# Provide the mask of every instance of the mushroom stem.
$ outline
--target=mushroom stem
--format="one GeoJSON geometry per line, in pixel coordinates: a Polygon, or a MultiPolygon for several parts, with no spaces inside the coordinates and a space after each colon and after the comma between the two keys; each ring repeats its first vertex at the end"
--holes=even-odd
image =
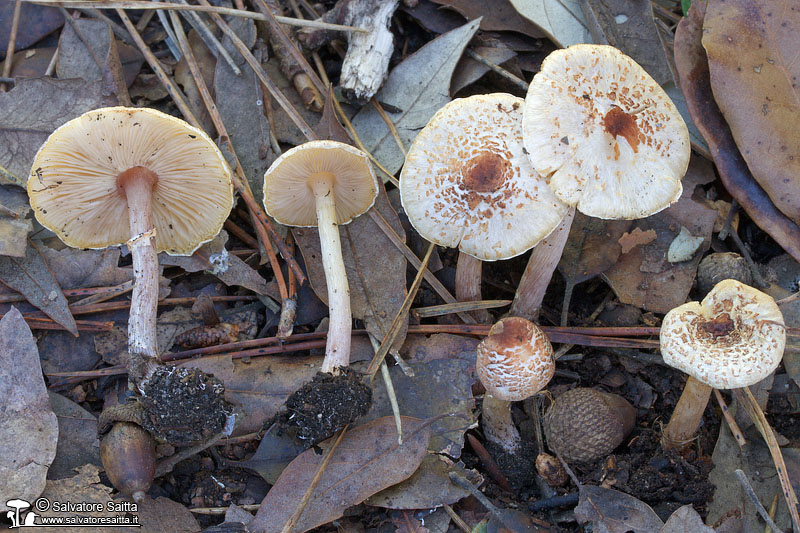
{"type": "Polygon", "coordinates": [[[317,224],[319,233],[322,258],[328,292],[329,322],[325,356],[320,372],[337,373],[338,367],[347,367],[349,363],[352,325],[349,287],[343,260],[339,231],[336,221],[336,210],[333,189],[335,178],[333,174],[326,172],[320,172],[310,176],[309,185],[314,193],[316,204],[317,224]]]}
{"type": "Polygon", "coordinates": [[[668,424],[664,429],[661,442],[663,449],[679,450],[685,447],[693,440],[701,422],[703,414],[710,398],[712,388],[689,375],[682,393],[668,424]]]}
{"type": "Polygon", "coordinates": [[[482,427],[484,434],[488,440],[502,447],[507,453],[512,454],[519,451],[521,440],[519,433],[513,422],[511,414],[511,402],[498,399],[487,393],[484,397],[481,414],[482,414],[482,427]]]}
{"type": "MultiPolygon", "coordinates": [[[[457,263],[455,279],[455,285],[456,299],[461,302],[474,301],[479,301],[482,299],[481,288],[482,261],[466,253],[459,252],[457,263]]],[[[473,317],[480,323],[486,323],[490,321],[490,316],[487,310],[477,310],[472,312],[473,317]]]]}
{"type": "Polygon", "coordinates": [[[158,354],[156,330],[159,270],[157,254],[154,244],[155,233],[152,218],[152,190],[158,180],[157,175],[145,167],[137,166],[122,172],[117,178],[117,185],[127,199],[131,237],[127,244],[132,256],[135,282],[132,295],[128,326],[128,344],[129,358],[128,363],[129,383],[136,388],[153,373],[160,363],[158,354]]]}
{"type": "Polygon", "coordinates": [[[567,212],[560,224],[544,239],[534,247],[517,289],[509,314],[511,316],[519,316],[532,321],[537,320],[540,309],[547,287],[558,264],[565,246],[575,214],[575,208],[571,207],[567,212]]]}

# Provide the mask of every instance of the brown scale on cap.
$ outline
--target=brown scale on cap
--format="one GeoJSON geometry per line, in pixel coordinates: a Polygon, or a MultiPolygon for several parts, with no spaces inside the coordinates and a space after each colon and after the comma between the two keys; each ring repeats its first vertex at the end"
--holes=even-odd
{"type": "MultiPolygon", "coordinates": [[[[624,137],[635,153],[638,153],[639,140],[641,135],[634,116],[623,111],[618,106],[613,106],[605,115],[603,119],[603,124],[607,132],[616,138],[620,136],[624,137]]],[[[619,153],[616,148],[617,158],[619,153]]]]}

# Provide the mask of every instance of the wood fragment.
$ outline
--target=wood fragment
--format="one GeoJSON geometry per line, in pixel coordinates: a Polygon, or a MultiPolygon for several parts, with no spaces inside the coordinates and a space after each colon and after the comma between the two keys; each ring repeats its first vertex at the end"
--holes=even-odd
{"type": "MultiPolygon", "coordinates": [[[[16,0],[11,22],[11,28],[2,73],[2,78],[8,78],[10,77],[15,49],[16,40],[18,32],[22,0],[16,0]]],[[[0,82],[0,92],[6,92],[6,82],[0,82]]]]}

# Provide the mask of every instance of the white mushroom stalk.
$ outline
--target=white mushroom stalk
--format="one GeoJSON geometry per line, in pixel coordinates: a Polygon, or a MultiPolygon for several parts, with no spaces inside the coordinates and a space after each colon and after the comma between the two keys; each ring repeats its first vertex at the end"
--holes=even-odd
{"type": "Polygon", "coordinates": [[[293,226],[318,227],[323,267],[325,272],[330,319],[326,345],[326,351],[321,372],[336,374],[349,365],[352,322],[349,288],[339,234],[339,225],[346,224],[372,207],[378,192],[378,184],[369,160],[363,152],[346,144],[327,140],[309,142],[291,149],[279,157],[266,172],[264,178],[264,203],[267,213],[283,224],[293,226]]]}
{"type": "Polygon", "coordinates": [[[776,369],[782,359],[786,335],[783,317],[774,299],[758,290],[734,280],[729,279],[718,283],[701,302],[690,302],[672,310],[664,317],[660,334],[661,354],[667,364],[689,374],[686,385],[670,420],[663,433],[662,446],[666,449],[681,449],[694,439],[713,388],[728,389],[750,386],[764,379],[776,369]]]}
{"type": "Polygon", "coordinates": [[[511,418],[511,402],[524,400],[542,390],[552,378],[555,372],[552,346],[543,331],[534,324],[520,317],[506,317],[493,325],[488,336],[478,345],[476,371],[486,390],[482,407],[482,428],[487,439],[511,454],[517,453],[520,449],[520,435],[511,418]]]}

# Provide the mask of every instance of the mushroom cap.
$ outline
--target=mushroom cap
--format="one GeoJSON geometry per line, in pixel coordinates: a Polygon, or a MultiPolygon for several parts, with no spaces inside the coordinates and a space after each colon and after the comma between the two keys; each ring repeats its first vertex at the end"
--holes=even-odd
{"type": "Polygon", "coordinates": [[[327,140],[316,140],[299,145],[287,151],[274,161],[264,175],[264,204],[268,214],[284,225],[306,227],[317,226],[316,201],[312,190],[308,185],[309,178],[316,173],[331,173],[335,179],[333,190],[335,201],[337,224],[342,225],[348,223],[371,208],[378,194],[378,183],[369,160],[361,150],[343,143],[327,140]]]}
{"type": "Polygon", "coordinates": [[[40,223],[57,234],[67,245],[78,248],[101,248],[123,244],[133,237],[130,232],[127,199],[117,186],[116,179],[119,174],[135,166],[144,166],[159,177],[153,189],[152,209],[156,249],[174,255],[190,255],[203,243],[211,240],[218,234],[233,205],[233,191],[229,167],[216,145],[204,132],[175,117],[149,108],[110,107],[90,111],[66,123],[53,132],[41,147],[34,160],[27,185],[31,205],[40,223]]]}
{"type": "Polygon", "coordinates": [[[519,317],[506,317],[493,325],[487,337],[478,345],[476,371],[487,392],[498,399],[506,401],[521,401],[542,390],[553,377],[555,370],[552,345],[542,330],[530,321],[519,317]]]}
{"type": "Polygon", "coordinates": [[[687,126],[670,98],[648,73],[632,59],[612,46],[579,44],[552,52],[545,60],[530,85],[526,98],[523,121],[524,143],[535,169],[550,179],[550,185],[560,199],[585,214],[604,219],[634,219],[649,216],[665,208],[680,197],[682,189],[680,181],[687,169],[690,155],[690,142],[687,126]]]}
{"type": "Polygon", "coordinates": [[[483,261],[507,259],[523,253],[537,244],[559,225],[567,210],[546,184],[546,180],[535,171],[524,151],[521,126],[523,100],[508,94],[497,93],[453,100],[439,110],[417,136],[407,154],[400,180],[402,205],[412,225],[426,239],[439,245],[456,248],[483,261]]]}
{"type": "Polygon", "coordinates": [[[718,283],[701,302],[690,302],[669,311],[664,318],[660,334],[661,353],[665,362],[714,388],[727,389],[749,386],[762,380],[775,370],[783,356],[786,336],[783,317],[775,301],[769,296],[736,280],[728,279],[718,283]]]}

